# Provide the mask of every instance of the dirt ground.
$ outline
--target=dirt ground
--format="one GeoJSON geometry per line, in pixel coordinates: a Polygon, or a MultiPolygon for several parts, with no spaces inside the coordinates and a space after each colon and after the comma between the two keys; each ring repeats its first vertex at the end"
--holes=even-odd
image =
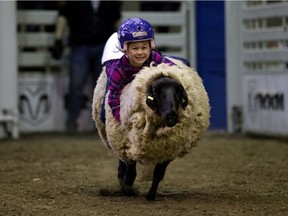
{"type": "Polygon", "coordinates": [[[216,133],[207,133],[200,143],[184,158],[173,161],[168,167],[164,181],[160,185],[155,202],[146,201],[145,195],[150,186],[150,182],[144,182],[137,179],[134,186],[139,192],[138,196],[123,196],[119,191],[117,179],[117,157],[103,145],[96,132],[75,135],[65,134],[35,134],[25,135],[19,140],[0,140],[0,215],[38,215],[92,215],[131,216],[138,215],[149,216],[224,215],[288,215],[288,141],[263,138],[254,138],[242,136],[232,136],[216,133]]]}

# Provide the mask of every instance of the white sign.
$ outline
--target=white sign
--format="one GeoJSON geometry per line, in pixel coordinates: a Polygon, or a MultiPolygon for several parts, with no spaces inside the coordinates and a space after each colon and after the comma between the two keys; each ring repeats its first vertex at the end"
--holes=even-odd
{"type": "MultiPolygon", "coordinates": [[[[67,116],[67,111],[65,108],[65,95],[67,94],[68,78],[66,73],[62,74],[38,74],[28,73],[24,75],[20,74],[18,83],[19,85],[18,99],[19,119],[20,132],[44,132],[65,131],[66,129],[65,123],[67,116]]],[[[96,130],[92,117],[92,112],[91,108],[92,100],[92,95],[95,84],[90,83],[84,87],[84,94],[89,97],[87,102],[82,110],[78,120],[78,131],[87,131],[96,130]]]]}
{"type": "Polygon", "coordinates": [[[58,131],[63,131],[65,128],[65,119],[66,113],[64,107],[64,91],[63,86],[65,86],[65,77],[61,76],[53,75],[43,75],[27,74],[27,76],[23,75],[20,76],[18,81],[19,85],[18,102],[20,131],[23,132],[58,131]]]}
{"type": "Polygon", "coordinates": [[[243,110],[244,114],[243,118],[244,122],[243,129],[247,132],[254,132],[262,134],[281,135],[287,135],[288,133],[288,88],[288,75],[278,74],[263,74],[259,75],[245,75],[243,82],[244,109],[243,110]]]}

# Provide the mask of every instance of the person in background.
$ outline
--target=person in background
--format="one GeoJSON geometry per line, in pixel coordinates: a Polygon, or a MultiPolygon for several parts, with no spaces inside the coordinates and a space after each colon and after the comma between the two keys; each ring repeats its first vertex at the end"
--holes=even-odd
{"type": "Polygon", "coordinates": [[[16,2],[18,11],[19,10],[57,10],[62,3],[64,1],[59,0],[51,1],[25,1],[17,0],[16,2]]]}
{"type": "Polygon", "coordinates": [[[80,115],[84,98],[83,97],[83,90],[90,74],[92,74],[93,84],[95,84],[102,69],[101,58],[105,43],[110,36],[117,30],[119,25],[121,22],[121,17],[122,1],[93,1],[66,1],[60,9],[56,24],[55,35],[55,43],[51,50],[52,57],[58,61],[62,56],[63,50],[63,36],[68,25],[69,27],[69,44],[70,48],[69,71],[69,88],[67,105],[68,113],[68,118],[66,123],[68,131],[73,132],[77,131],[78,125],[77,121],[80,115]]]}

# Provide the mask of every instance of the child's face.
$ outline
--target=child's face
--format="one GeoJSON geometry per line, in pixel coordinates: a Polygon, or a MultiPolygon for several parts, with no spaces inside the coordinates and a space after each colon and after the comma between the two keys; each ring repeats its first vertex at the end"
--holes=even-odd
{"type": "Polygon", "coordinates": [[[130,42],[127,44],[128,46],[126,53],[128,57],[130,64],[135,67],[142,67],[143,63],[147,60],[150,54],[151,49],[150,46],[150,41],[140,41],[138,42],[130,42]]]}

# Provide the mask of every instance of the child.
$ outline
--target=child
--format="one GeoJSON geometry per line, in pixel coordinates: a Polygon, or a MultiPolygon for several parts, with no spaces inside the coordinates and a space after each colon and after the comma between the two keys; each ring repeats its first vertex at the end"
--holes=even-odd
{"type": "Polygon", "coordinates": [[[124,21],[120,26],[118,30],[118,39],[119,45],[118,49],[119,49],[125,54],[119,59],[110,60],[106,62],[106,68],[107,78],[108,82],[107,87],[110,92],[108,96],[108,103],[112,110],[112,113],[116,120],[120,121],[120,99],[121,93],[123,89],[128,83],[132,81],[135,75],[140,71],[142,67],[147,66],[152,62],[156,65],[161,63],[165,63],[169,65],[174,65],[173,62],[163,57],[160,53],[155,50],[154,31],[152,27],[149,22],[140,18],[132,18],[124,21]]]}

